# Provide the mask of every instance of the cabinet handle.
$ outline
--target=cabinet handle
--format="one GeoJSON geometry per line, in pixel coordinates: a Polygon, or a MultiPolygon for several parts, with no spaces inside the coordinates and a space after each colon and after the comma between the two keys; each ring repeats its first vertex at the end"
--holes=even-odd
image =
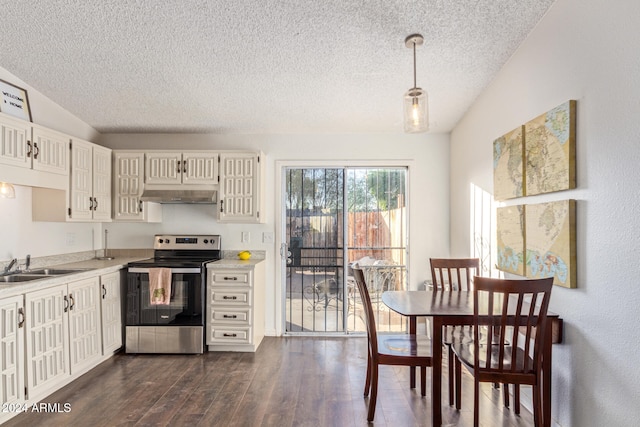
{"type": "Polygon", "coordinates": [[[27,141],[27,150],[26,155],[27,157],[31,157],[32,151],[32,146],[31,141],[27,141]]]}
{"type": "Polygon", "coordinates": [[[223,299],[228,300],[235,300],[238,298],[235,296],[229,296],[225,295],[224,297],[223,295],[223,299]]]}
{"type": "Polygon", "coordinates": [[[91,197],[89,197],[89,210],[92,211],[93,209],[93,198],[91,197]]]}
{"type": "Polygon", "coordinates": [[[33,143],[34,149],[34,156],[33,154],[34,159],[37,159],[39,154],[39,148],[36,142],[33,143]]]}
{"type": "Polygon", "coordinates": [[[237,317],[237,315],[225,315],[227,314],[223,315],[223,318],[228,319],[236,319],[237,317]]]}
{"type": "Polygon", "coordinates": [[[25,316],[24,309],[25,308],[21,307],[19,308],[18,309],[18,313],[19,319],[18,324],[18,328],[22,328],[25,322],[25,316]]]}
{"type": "Polygon", "coordinates": [[[143,211],[143,203],[140,199],[139,204],[139,212],[142,213],[143,211]]]}
{"type": "Polygon", "coordinates": [[[102,299],[106,299],[106,297],[107,291],[105,286],[103,283],[102,288],[103,290],[102,299]]]}
{"type": "Polygon", "coordinates": [[[177,169],[176,171],[179,175],[181,172],[181,162],[179,159],[177,162],[177,169]]]}
{"type": "Polygon", "coordinates": [[[239,279],[236,277],[224,277],[225,282],[226,281],[230,280],[234,280],[235,281],[239,279]]]}
{"type": "Polygon", "coordinates": [[[185,159],[183,162],[183,173],[186,174],[187,172],[187,162],[185,159]]]}
{"type": "Polygon", "coordinates": [[[231,334],[227,333],[223,333],[223,336],[226,337],[237,337],[237,334],[233,333],[231,334]]]}
{"type": "Polygon", "coordinates": [[[224,202],[221,198],[220,203],[220,212],[223,213],[224,211],[223,206],[224,202]]]}
{"type": "Polygon", "coordinates": [[[64,295],[63,300],[64,298],[64,306],[63,310],[65,313],[68,312],[69,306],[69,301],[67,295],[64,295]]]}
{"type": "Polygon", "coordinates": [[[93,210],[96,211],[98,207],[98,199],[95,197],[93,198],[94,202],[94,206],[93,210]]]}
{"type": "Polygon", "coordinates": [[[69,298],[71,302],[70,306],[69,307],[69,311],[73,310],[73,308],[75,304],[74,299],[72,294],[69,294],[69,298]]]}

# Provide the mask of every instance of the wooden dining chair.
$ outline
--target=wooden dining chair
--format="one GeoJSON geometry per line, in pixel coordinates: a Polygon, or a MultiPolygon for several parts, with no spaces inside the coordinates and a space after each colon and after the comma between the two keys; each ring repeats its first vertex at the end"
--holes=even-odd
{"type": "Polygon", "coordinates": [[[479,382],[485,382],[521,385],[531,385],[533,389],[533,406],[534,424],[539,427],[543,419],[542,404],[543,400],[541,383],[543,358],[546,333],[550,333],[547,326],[547,312],[554,278],[526,280],[514,280],[480,277],[474,277],[474,308],[473,341],[454,339],[452,348],[459,362],[474,376],[474,426],[479,426],[479,382]]]}
{"type": "MultiPolygon", "coordinates": [[[[466,291],[471,291],[473,288],[473,277],[480,274],[479,258],[458,258],[454,259],[444,258],[430,258],[430,263],[432,282],[435,290],[466,291]]],[[[455,335],[458,339],[471,340],[470,328],[462,326],[444,326],[443,331],[443,342],[446,346],[448,350],[448,359],[449,367],[448,371],[449,381],[449,404],[454,406],[454,392],[455,394],[455,404],[457,409],[461,408],[460,400],[461,392],[461,371],[459,363],[455,364],[455,356],[451,346],[455,330],[455,335]]]]}
{"type": "Polygon", "coordinates": [[[411,334],[402,334],[398,335],[382,334],[378,335],[376,328],[376,323],[370,297],[363,271],[360,267],[353,267],[353,273],[358,291],[362,301],[367,333],[368,343],[367,368],[364,392],[365,397],[370,395],[367,420],[372,422],[375,414],[378,386],[378,371],[380,365],[394,365],[414,367],[420,367],[421,385],[421,395],[426,396],[426,368],[432,366],[431,343],[427,336],[411,334]]]}

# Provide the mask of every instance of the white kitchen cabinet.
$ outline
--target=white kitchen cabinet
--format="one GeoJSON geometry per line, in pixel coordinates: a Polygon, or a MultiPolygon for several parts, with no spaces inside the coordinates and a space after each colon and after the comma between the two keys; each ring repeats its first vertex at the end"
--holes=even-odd
{"type": "Polygon", "coordinates": [[[37,399],[46,395],[57,388],[70,374],[68,312],[70,304],[67,293],[67,285],[65,284],[38,291],[30,292],[25,295],[25,342],[26,384],[29,399],[37,399]]]}
{"type": "Polygon", "coordinates": [[[0,168],[0,181],[7,181],[16,184],[31,186],[40,186],[52,188],[65,189],[68,183],[69,167],[69,150],[70,136],[54,131],[39,125],[13,118],[4,114],[0,113],[0,165],[9,166],[0,168]]]}
{"type": "Polygon", "coordinates": [[[262,153],[246,152],[248,153],[220,153],[220,187],[218,216],[219,222],[252,223],[264,222],[264,216],[262,212],[263,190],[262,168],[261,161],[262,153]]]}
{"type": "Polygon", "coordinates": [[[105,355],[112,353],[121,348],[123,343],[122,334],[122,312],[121,293],[120,272],[116,272],[100,276],[101,300],[102,334],[102,354],[105,355]]]}
{"type": "Polygon", "coordinates": [[[70,199],[69,218],[73,220],[98,221],[109,221],[111,217],[111,150],[86,141],[73,139],[71,149],[71,178],[69,192],[70,199]]]}
{"type": "MultiPolygon", "coordinates": [[[[0,361],[0,403],[3,409],[12,412],[23,404],[25,400],[23,383],[25,374],[24,357],[24,314],[23,295],[0,299],[0,361]]],[[[0,412],[0,423],[3,422],[4,413],[0,412]]]]}
{"type": "Polygon", "coordinates": [[[145,160],[145,184],[175,184],[198,185],[209,185],[218,184],[218,152],[176,151],[155,151],[146,153],[145,160]]]}
{"type": "Polygon", "coordinates": [[[113,174],[113,186],[114,190],[113,201],[114,212],[113,221],[146,222],[160,222],[162,217],[162,210],[160,205],[156,203],[144,202],[140,200],[144,187],[144,152],[113,151],[113,158],[114,167],[113,174]]]}
{"type": "Polygon", "coordinates": [[[69,310],[68,308],[69,326],[70,373],[75,374],[85,372],[97,364],[102,355],[101,305],[98,276],[69,283],[68,288],[69,310]]]}
{"type": "Polygon", "coordinates": [[[207,300],[206,313],[207,317],[206,328],[206,342],[209,351],[240,351],[255,352],[264,336],[264,261],[249,268],[218,268],[213,265],[207,266],[207,300]]]}

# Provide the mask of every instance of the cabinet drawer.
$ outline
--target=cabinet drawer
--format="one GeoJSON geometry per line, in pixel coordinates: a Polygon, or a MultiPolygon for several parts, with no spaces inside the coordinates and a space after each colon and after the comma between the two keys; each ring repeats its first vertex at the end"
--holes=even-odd
{"type": "Polygon", "coordinates": [[[243,289],[211,289],[211,296],[210,303],[223,304],[241,304],[245,305],[250,304],[251,290],[247,288],[243,289]]]}
{"type": "Polygon", "coordinates": [[[237,328],[231,327],[227,328],[223,327],[214,327],[212,326],[210,330],[210,342],[207,344],[224,343],[239,343],[244,344],[251,343],[251,328],[237,328]]]}
{"type": "Polygon", "coordinates": [[[241,324],[249,325],[250,321],[250,314],[251,310],[250,308],[242,309],[237,309],[219,308],[214,305],[211,310],[210,321],[218,323],[241,324]]]}
{"type": "Polygon", "coordinates": [[[250,276],[250,272],[239,272],[235,271],[231,272],[217,271],[213,271],[212,276],[212,285],[222,285],[237,284],[244,285],[249,284],[250,276]]]}

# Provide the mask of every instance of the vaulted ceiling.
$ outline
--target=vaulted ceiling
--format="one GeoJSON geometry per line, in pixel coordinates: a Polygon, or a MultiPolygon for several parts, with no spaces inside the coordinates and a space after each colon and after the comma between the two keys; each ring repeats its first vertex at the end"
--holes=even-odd
{"type": "Polygon", "coordinates": [[[402,96],[413,84],[413,53],[404,44],[405,36],[420,32],[426,41],[417,50],[417,84],[429,93],[431,132],[449,132],[543,16],[554,0],[233,0],[99,0],[2,0],[2,40],[0,44],[0,65],[101,132],[321,133],[366,132],[402,132],[402,96]]]}

